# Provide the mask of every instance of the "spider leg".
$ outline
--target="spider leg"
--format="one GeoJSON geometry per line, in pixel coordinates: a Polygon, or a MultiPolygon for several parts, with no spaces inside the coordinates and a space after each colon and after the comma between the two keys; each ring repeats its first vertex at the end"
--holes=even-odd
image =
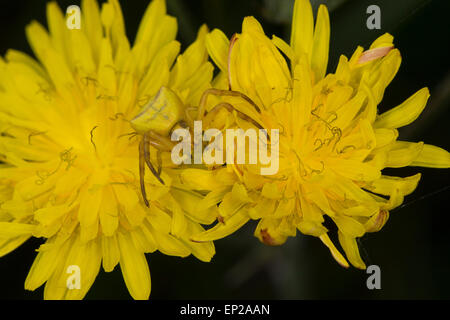
{"type": "Polygon", "coordinates": [[[199,120],[205,115],[206,107],[207,100],[209,95],[224,96],[229,96],[240,97],[253,106],[257,113],[261,113],[260,109],[253,100],[246,95],[242,93],[237,91],[227,90],[223,90],[211,88],[206,90],[205,91],[202,96],[200,102],[197,116],[197,120],[199,120]]]}
{"type": "Polygon", "coordinates": [[[254,125],[259,129],[264,129],[259,123],[247,115],[240,111],[234,108],[234,106],[228,103],[224,102],[218,104],[208,112],[205,113],[205,117],[206,116],[211,113],[219,111],[221,108],[225,108],[227,110],[231,113],[236,110],[236,112],[240,118],[246,121],[250,122],[254,125]]]}
{"type": "Polygon", "coordinates": [[[145,205],[149,208],[149,202],[146,195],[145,184],[144,180],[145,174],[145,161],[144,156],[145,158],[144,149],[144,140],[143,138],[139,144],[139,169],[140,183],[141,191],[145,205]]]}
{"type": "Polygon", "coordinates": [[[169,138],[165,136],[163,136],[151,131],[150,131],[144,135],[144,139],[146,142],[146,144],[149,144],[162,151],[166,151],[170,152],[173,148],[175,145],[173,141],[169,138]]]}
{"type": "Polygon", "coordinates": [[[151,171],[154,176],[164,185],[165,185],[164,181],[161,178],[159,174],[152,164],[150,160],[150,138],[148,134],[145,134],[143,138],[144,152],[144,158],[145,162],[151,171]]]}
{"type": "Polygon", "coordinates": [[[157,164],[158,164],[157,168],[157,172],[159,176],[160,176],[162,169],[162,162],[161,153],[157,148],[157,154],[156,152],[157,160],[157,164]]]}

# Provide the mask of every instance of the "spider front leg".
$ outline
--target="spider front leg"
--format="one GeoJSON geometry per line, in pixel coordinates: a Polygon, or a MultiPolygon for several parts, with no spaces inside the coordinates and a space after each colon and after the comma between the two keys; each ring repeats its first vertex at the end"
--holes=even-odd
{"type": "Polygon", "coordinates": [[[139,144],[139,169],[140,185],[141,191],[145,205],[149,208],[149,202],[147,198],[146,190],[145,185],[145,165],[147,165],[155,177],[164,185],[164,181],[160,178],[161,169],[156,170],[153,166],[150,159],[150,139],[148,134],[144,134],[139,144]]]}
{"type": "Polygon", "coordinates": [[[144,139],[141,139],[140,143],[139,144],[139,169],[140,183],[141,191],[145,205],[149,208],[149,202],[146,195],[145,183],[144,179],[145,175],[145,160],[144,143],[144,139]]]}
{"type": "MultiPolygon", "coordinates": [[[[207,89],[203,94],[201,98],[197,116],[197,120],[203,119],[204,115],[205,117],[207,100],[209,95],[224,96],[230,96],[239,97],[241,98],[250,104],[255,109],[257,113],[261,113],[260,109],[253,100],[241,92],[229,90],[223,90],[211,88],[212,89],[207,89]]],[[[231,104],[227,104],[230,105],[234,110],[238,111],[231,104]]]]}
{"type": "Polygon", "coordinates": [[[158,167],[157,165],[157,172],[160,177],[162,170],[162,160],[161,153],[159,149],[156,150],[157,163],[158,167]]]}
{"type": "MultiPolygon", "coordinates": [[[[237,115],[242,119],[246,121],[250,122],[254,125],[259,129],[264,129],[258,122],[244,113],[238,110],[232,105],[228,103],[224,102],[218,104],[214,107],[208,112],[206,112],[204,118],[208,117],[208,116],[213,114],[223,108],[227,110],[231,113],[236,110],[237,115]]],[[[209,122],[209,119],[207,119],[207,122],[209,122]]]]}
{"type": "Polygon", "coordinates": [[[144,151],[144,158],[145,162],[151,171],[154,176],[164,185],[165,185],[164,181],[161,178],[157,170],[156,170],[151,162],[150,155],[150,147],[151,141],[150,136],[149,134],[145,134],[143,137],[144,151]]]}

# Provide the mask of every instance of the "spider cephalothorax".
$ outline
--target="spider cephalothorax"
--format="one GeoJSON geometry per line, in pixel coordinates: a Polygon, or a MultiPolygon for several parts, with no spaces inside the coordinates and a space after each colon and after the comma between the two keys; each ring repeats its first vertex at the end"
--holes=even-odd
{"type": "MultiPolygon", "coordinates": [[[[184,106],[182,102],[176,94],[168,88],[163,86],[154,98],[145,105],[140,113],[131,121],[131,125],[138,135],[142,136],[139,146],[139,164],[140,182],[141,190],[145,204],[149,207],[149,202],[146,196],[145,183],[144,185],[145,166],[146,164],[154,176],[164,185],[164,181],[160,178],[161,168],[161,164],[158,165],[158,169],[155,169],[150,159],[150,145],[154,147],[158,152],[171,151],[173,144],[169,137],[172,130],[178,125],[186,127],[184,119],[186,115],[184,106]]],[[[156,158],[160,159],[160,155],[156,158]]]]}

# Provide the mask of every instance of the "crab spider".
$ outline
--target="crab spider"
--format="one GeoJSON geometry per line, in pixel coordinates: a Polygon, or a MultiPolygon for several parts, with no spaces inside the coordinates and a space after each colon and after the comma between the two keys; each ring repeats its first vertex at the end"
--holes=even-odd
{"type": "MultiPolygon", "coordinates": [[[[170,138],[171,134],[177,126],[184,128],[188,127],[188,123],[192,125],[193,120],[188,113],[190,108],[186,108],[176,93],[163,85],[156,96],[143,107],[141,112],[130,122],[132,127],[138,135],[142,136],[139,146],[139,165],[140,187],[144,202],[148,208],[150,203],[147,198],[144,179],[145,175],[145,167],[146,165],[161,184],[165,184],[161,176],[161,163],[156,170],[150,159],[150,146],[153,146],[158,152],[171,152],[174,144],[170,138]]],[[[248,97],[240,92],[215,89],[207,89],[203,94],[198,108],[197,119],[202,120],[209,112],[214,113],[223,107],[230,112],[235,111],[239,117],[252,123],[259,128],[262,126],[250,116],[238,110],[231,104],[222,102],[218,104],[208,112],[206,110],[207,99],[209,95],[222,96],[231,96],[240,97],[249,103],[259,113],[261,112],[258,106],[248,97]]]]}
{"type": "Polygon", "coordinates": [[[150,145],[154,147],[158,150],[158,159],[159,157],[159,152],[171,151],[173,144],[169,137],[172,130],[177,126],[185,127],[185,120],[186,114],[184,110],[183,104],[177,95],[173,91],[166,87],[161,87],[156,96],[144,106],[141,112],[131,121],[131,125],[138,135],[142,136],[139,146],[139,164],[140,186],[143,199],[147,207],[149,207],[149,202],[147,198],[144,180],[145,172],[145,165],[149,168],[153,175],[158,179],[161,184],[165,184],[160,175],[161,171],[161,164],[156,170],[150,159],[150,145]]]}

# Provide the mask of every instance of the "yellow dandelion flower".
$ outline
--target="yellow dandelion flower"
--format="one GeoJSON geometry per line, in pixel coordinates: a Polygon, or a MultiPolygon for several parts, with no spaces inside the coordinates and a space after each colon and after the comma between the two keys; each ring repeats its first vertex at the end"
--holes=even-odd
{"type": "Polygon", "coordinates": [[[294,9],[292,31],[290,44],[275,36],[269,39],[256,19],[248,17],[243,20],[242,33],[234,35],[230,42],[220,30],[213,30],[207,37],[207,45],[211,58],[222,71],[214,83],[218,89],[234,91],[233,96],[226,95],[221,91],[211,92],[211,103],[204,98],[199,117],[203,122],[203,129],[217,128],[223,131],[229,128],[264,128],[269,136],[268,144],[279,144],[279,169],[275,175],[261,175],[262,164],[227,164],[228,168],[235,176],[234,181],[214,190],[200,203],[203,208],[210,206],[214,199],[220,201],[218,222],[216,226],[194,237],[194,241],[207,241],[222,238],[235,231],[251,219],[260,220],[254,235],[267,245],[281,245],[290,236],[295,236],[297,230],[304,234],[319,237],[337,261],[345,268],[349,263],[331,241],[324,223],[324,216],[328,216],[338,227],[338,238],[347,258],[353,266],[364,269],[365,265],[360,256],[356,239],[368,232],[378,232],[388,220],[390,210],[401,205],[405,196],[414,191],[420,179],[420,174],[403,178],[381,174],[383,169],[410,166],[450,168],[450,153],[440,148],[420,142],[399,141],[397,128],[407,125],[416,119],[424,108],[429,97],[428,88],[421,89],[398,106],[382,114],[377,114],[377,106],[381,102],[385,90],[399,69],[401,58],[399,50],[394,48],[392,35],[386,34],[379,37],[368,50],[358,47],[351,58],[341,57],[336,71],[326,75],[330,33],[328,10],[323,4],[319,8],[315,27],[311,5],[308,0],[296,0],[294,9]],[[232,108],[215,108],[218,102],[234,106],[232,108]],[[270,135],[272,129],[278,130],[279,138],[270,135]],[[212,112],[204,115],[203,109],[212,112]]]}
{"type": "MultiPolygon", "coordinates": [[[[212,242],[196,243],[189,241],[191,234],[203,231],[198,222],[211,223],[205,218],[215,213],[192,211],[192,203],[198,202],[199,195],[182,191],[173,184],[173,173],[164,167],[173,166],[168,152],[158,152],[158,142],[151,145],[151,161],[159,171],[157,175],[147,174],[143,183],[149,199],[142,198],[139,180],[140,175],[138,145],[140,140],[130,122],[162,87],[175,93],[186,108],[197,101],[212,79],[213,67],[209,62],[205,45],[206,27],[202,27],[196,41],[180,56],[180,45],[176,40],[177,20],[166,14],[165,0],[155,0],[150,3],[141,22],[135,42],[132,47],[127,39],[121,9],[117,0],[108,0],[100,10],[95,0],[83,0],[81,29],[67,29],[64,15],[54,2],[49,3],[47,9],[49,33],[38,22],[33,22],[25,29],[28,39],[38,61],[20,52],[9,50],[4,58],[0,58],[0,256],[6,255],[32,236],[48,239],[40,248],[25,282],[25,289],[34,290],[46,282],[44,295],[45,299],[82,299],[93,283],[102,265],[106,273],[111,271],[119,264],[130,295],[136,299],[148,299],[151,290],[149,270],[145,254],[158,250],[167,255],[185,257],[192,254],[202,261],[209,261],[215,252],[212,242]],[[79,285],[67,280],[75,268],[80,272],[79,285]]],[[[155,117],[165,117],[162,108],[155,111],[155,117]]]]}

